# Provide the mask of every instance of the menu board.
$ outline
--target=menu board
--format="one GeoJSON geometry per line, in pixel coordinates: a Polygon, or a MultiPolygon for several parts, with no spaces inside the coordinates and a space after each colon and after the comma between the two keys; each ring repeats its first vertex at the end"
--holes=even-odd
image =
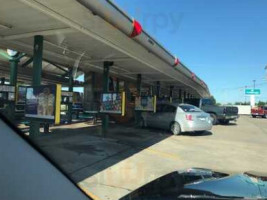
{"type": "Polygon", "coordinates": [[[23,86],[19,86],[17,90],[17,103],[25,103],[26,101],[26,93],[27,87],[23,86]]]}
{"type": "Polygon", "coordinates": [[[0,100],[3,101],[15,101],[15,87],[10,85],[0,85],[0,100]]]}
{"type": "Polygon", "coordinates": [[[6,85],[0,85],[0,92],[11,92],[15,93],[15,87],[14,86],[6,85]]]}
{"type": "Polygon", "coordinates": [[[58,112],[60,116],[60,106],[61,86],[59,85],[47,85],[43,86],[35,86],[27,87],[26,92],[25,116],[29,118],[43,119],[52,120],[58,122],[58,112]],[[58,104],[58,100],[59,98],[59,102],[58,104]],[[60,91],[59,89],[60,86],[60,91]]]}
{"type": "Polygon", "coordinates": [[[154,111],[155,105],[155,97],[151,96],[136,96],[135,99],[135,110],[140,111],[154,111]]]}
{"type": "Polygon", "coordinates": [[[61,93],[61,103],[72,103],[73,101],[73,92],[63,91],[61,93]]]}
{"type": "Polygon", "coordinates": [[[73,98],[72,99],[73,103],[78,103],[76,104],[83,103],[83,97],[82,93],[77,92],[73,92],[73,98]]]}
{"type": "Polygon", "coordinates": [[[11,92],[9,92],[8,95],[8,101],[15,101],[15,93],[11,92]]]}
{"type": "Polygon", "coordinates": [[[122,93],[104,93],[101,95],[101,99],[100,112],[104,113],[108,113],[119,114],[124,115],[125,109],[125,94],[124,92],[122,93]]]}

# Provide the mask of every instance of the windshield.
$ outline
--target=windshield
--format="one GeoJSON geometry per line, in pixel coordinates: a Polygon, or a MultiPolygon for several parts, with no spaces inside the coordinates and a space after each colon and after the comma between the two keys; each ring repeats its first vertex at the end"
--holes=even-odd
{"type": "Polygon", "coordinates": [[[194,106],[190,105],[180,105],[179,107],[185,112],[200,112],[202,111],[198,108],[194,106]]]}
{"type": "MultiPolygon", "coordinates": [[[[4,116],[32,143],[79,187],[95,199],[108,200],[116,200],[169,173],[197,168],[235,175],[250,171],[262,173],[267,173],[267,11],[267,0],[127,0],[56,0],[3,0],[0,7],[0,115],[4,116]]],[[[4,190],[0,182],[0,191],[5,190],[12,194],[21,194],[13,188],[14,182],[6,181],[4,190]]],[[[9,155],[2,155],[0,145],[0,177],[2,172],[1,165],[9,155]]],[[[23,158],[26,154],[22,151],[15,155],[23,158]]],[[[198,180],[199,175],[193,175],[188,179],[198,180]]],[[[0,200],[9,199],[0,193],[0,200]]],[[[6,134],[0,127],[0,135],[6,134]]],[[[222,187],[228,191],[231,187],[227,186],[222,187]]],[[[19,173],[11,172],[15,176],[19,177],[19,173]]],[[[27,181],[23,181],[27,192],[27,181]]],[[[210,188],[203,188],[211,193],[210,188]]],[[[245,186],[239,187],[247,191],[245,186]]],[[[16,143],[7,145],[13,147],[16,143]]]]}
{"type": "Polygon", "coordinates": [[[214,102],[210,99],[202,99],[202,105],[214,105],[214,102]]]}

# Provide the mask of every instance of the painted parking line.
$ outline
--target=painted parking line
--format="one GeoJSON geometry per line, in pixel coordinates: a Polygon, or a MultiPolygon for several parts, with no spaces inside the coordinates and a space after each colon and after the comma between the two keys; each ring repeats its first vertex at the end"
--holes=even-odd
{"type": "Polygon", "coordinates": [[[154,154],[160,157],[166,158],[174,160],[180,160],[180,157],[174,154],[171,154],[156,150],[152,148],[147,148],[143,150],[146,151],[150,153],[154,154]]]}

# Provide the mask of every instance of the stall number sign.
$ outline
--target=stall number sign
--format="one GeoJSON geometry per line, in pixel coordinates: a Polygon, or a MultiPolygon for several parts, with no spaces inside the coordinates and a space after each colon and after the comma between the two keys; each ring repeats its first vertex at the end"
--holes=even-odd
{"type": "Polygon", "coordinates": [[[245,89],[245,94],[248,95],[260,95],[261,93],[260,89],[245,89]]]}

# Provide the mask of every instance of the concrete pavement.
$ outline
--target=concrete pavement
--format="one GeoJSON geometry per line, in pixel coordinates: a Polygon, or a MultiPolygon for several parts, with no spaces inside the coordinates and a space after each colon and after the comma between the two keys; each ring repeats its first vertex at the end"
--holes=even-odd
{"type": "Polygon", "coordinates": [[[193,167],[199,167],[206,168],[233,173],[248,171],[253,171],[266,172],[267,166],[267,119],[256,119],[246,116],[242,116],[236,124],[231,124],[227,126],[221,125],[214,126],[213,130],[202,135],[191,134],[187,133],[180,136],[173,136],[165,131],[150,129],[141,129],[124,126],[113,125],[108,134],[102,138],[100,127],[91,127],[85,123],[69,126],[56,127],[52,129],[53,134],[38,138],[36,141],[46,153],[50,155],[71,177],[82,188],[93,195],[97,199],[117,199],[121,197],[156,178],[172,171],[193,167]]]}

